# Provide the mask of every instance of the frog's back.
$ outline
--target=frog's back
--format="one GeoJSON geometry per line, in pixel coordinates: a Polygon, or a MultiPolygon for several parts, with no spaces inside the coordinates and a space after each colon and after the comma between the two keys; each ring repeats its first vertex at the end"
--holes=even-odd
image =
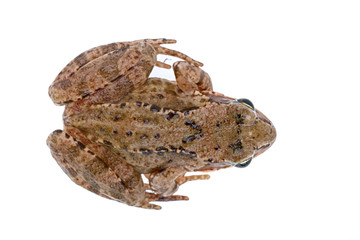
{"type": "Polygon", "coordinates": [[[122,98],[120,102],[138,102],[151,104],[157,106],[166,110],[169,109],[176,111],[183,111],[190,110],[202,107],[206,105],[210,101],[209,97],[200,94],[195,96],[191,95],[187,95],[182,92],[178,87],[176,83],[165,79],[157,78],[149,78],[146,84],[139,88],[133,91],[129,94],[123,98],[122,98]]]}
{"type": "Polygon", "coordinates": [[[140,172],[149,172],[155,169],[179,165],[194,169],[202,167],[203,163],[198,158],[197,151],[202,147],[197,145],[196,139],[202,136],[201,124],[196,123],[194,119],[194,111],[209,104],[210,100],[208,96],[202,95],[190,96],[185,94],[178,88],[176,84],[165,79],[155,78],[150,78],[145,85],[133,91],[117,102],[95,105],[89,107],[83,110],[81,114],[76,115],[70,117],[71,124],[86,133],[91,140],[96,141],[107,146],[124,158],[140,172]]]}

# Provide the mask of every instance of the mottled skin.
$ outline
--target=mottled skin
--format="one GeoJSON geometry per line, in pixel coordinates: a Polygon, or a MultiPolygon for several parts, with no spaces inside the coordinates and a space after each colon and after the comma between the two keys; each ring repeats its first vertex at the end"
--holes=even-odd
{"type": "Polygon", "coordinates": [[[64,130],[56,130],[48,138],[47,142],[55,159],[65,172],[74,182],[99,195],[131,205],[145,208],[160,209],[160,207],[149,202],[154,201],[187,200],[186,196],[173,195],[181,184],[191,180],[208,179],[209,175],[184,176],[186,172],[216,170],[232,166],[242,167],[248,165],[252,158],[263,152],[274,142],[276,135],[274,127],[265,116],[246,101],[226,97],[213,91],[209,75],[199,68],[202,64],[181,53],[161,47],[161,43],[174,43],[174,40],[160,39],[149,39],[123,43],[115,43],[98,47],[81,54],[66,66],[49,88],[49,95],[55,103],[61,105],[66,104],[64,115],[64,130]],[[186,60],[174,63],[176,82],[158,78],[148,78],[154,65],[167,68],[170,66],[156,61],[156,55],[160,53],[175,56],[186,60]],[[148,179],[150,184],[144,184],[141,177],[143,173],[148,179]]]}

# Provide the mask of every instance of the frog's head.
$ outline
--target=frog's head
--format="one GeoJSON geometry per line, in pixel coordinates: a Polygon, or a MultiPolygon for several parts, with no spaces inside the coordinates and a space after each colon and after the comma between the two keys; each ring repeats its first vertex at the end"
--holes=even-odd
{"type": "Polygon", "coordinates": [[[223,136],[226,136],[226,142],[227,146],[223,146],[224,154],[222,159],[236,167],[246,167],[251,161],[255,157],[261,154],[271,146],[275,140],[276,136],[276,131],[273,125],[267,117],[255,108],[251,101],[247,99],[238,99],[227,104],[226,111],[226,116],[223,116],[224,127],[223,130],[223,136]]]}

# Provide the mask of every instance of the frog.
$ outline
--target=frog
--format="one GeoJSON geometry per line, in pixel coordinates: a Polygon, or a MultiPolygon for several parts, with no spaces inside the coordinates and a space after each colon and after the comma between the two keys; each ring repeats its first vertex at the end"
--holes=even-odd
{"type": "Polygon", "coordinates": [[[207,172],[233,167],[240,168],[248,166],[252,160],[270,147],[276,139],[276,130],[271,121],[253,105],[251,101],[244,98],[236,99],[214,91],[210,76],[201,68],[204,64],[178,51],[167,48],[161,45],[176,43],[173,39],[158,38],[113,43],[96,47],[82,53],[63,68],[49,88],[49,96],[56,105],[65,105],[63,116],[63,130],[55,130],[48,137],[46,142],[54,159],[71,180],[86,189],[105,198],[141,208],[158,210],[162,208],[155,202],[189,200],[187,196],[175,194],[181,185],[189,181],[210,179],[207,172]],[[154,77],[149,77],[154,67],[170,69],[170,65],[156,59],[159,54],[175,57],[181,59],[172,64],[175,80],[154,77]],[[189,177],[186,173],[196,173],[189,177]]]}

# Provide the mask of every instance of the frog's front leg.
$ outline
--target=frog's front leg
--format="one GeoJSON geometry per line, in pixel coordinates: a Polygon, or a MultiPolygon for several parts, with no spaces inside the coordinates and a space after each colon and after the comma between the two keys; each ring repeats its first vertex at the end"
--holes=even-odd
{"type": "Polygon", "coordinates": [[[57,130],[52,133],[47,139],[47,143],[51,150],[52,155],[63,170],[70,178],[74,182],[83,187],[101,196],[134,206],[156,209],[160,209],[160,207],[150,203],[146,197],[145,187],[140,174],[133,169],[133,167],[126,163],[121,156],[115,154],[103,146],[90,141],[78,130],[74,128],[68,127],[65,131],[57,130]]]}
{"type": "Polygon", "coordinates": [[[182,61],[173,63],[173,67],[178,87],[186,94],[191,95],[196,91],[204,93],[210,93],[213,91],[211,79],[209,75],[204,71],[198,67],[188,62],[182,61]]]}
{"type": "MultiPolygon", "coordinates": [[[[211,178],[208,174],[201,175],[185,176],[186,170],[176,167],[170,167],[163,170],[154,172],[148,176],[150,189],[155,192],[158,196],[165,197],[171,197],[175,195],[171,195],[177,191],[180,186],[181,185],[189,181],[198,180],[203,180],[211,178]]],[[[186,196],[182,196],[186,198],[186,196]]],[[[184,200],[186,199],[181,199],[184,200]]]]}

